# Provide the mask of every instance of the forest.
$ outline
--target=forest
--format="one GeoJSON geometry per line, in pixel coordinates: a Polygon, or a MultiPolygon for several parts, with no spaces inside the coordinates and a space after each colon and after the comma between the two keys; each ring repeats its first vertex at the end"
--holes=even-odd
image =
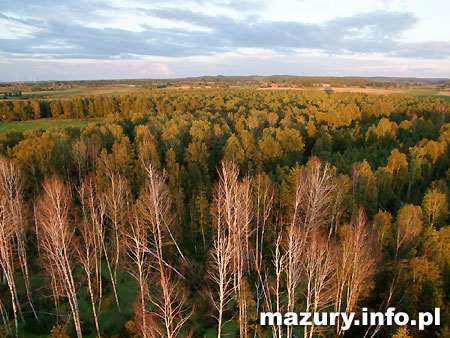
{"type": "Polygon", "coordinates": [[[11,337],[242,337],[335,337],[450,338],[450,101],[443,98],[377,95],[360,93],[215,88],[209,89],[155,89],[115,95],[93,95],[63,99],[0,100],[0,123],[42,119],[96,119],[87,125],[0,133],[0,313],[1,335],[11,337]],[[363,308],[384,313],[391,306],[416,318],[418,313],[441,308],[441,324],[420,330],[414,326],[356,326],[344,331],[341,325],[296,327],[258,325],[258,314],[263,311],[356,312],[359,317],[363,308]]]}

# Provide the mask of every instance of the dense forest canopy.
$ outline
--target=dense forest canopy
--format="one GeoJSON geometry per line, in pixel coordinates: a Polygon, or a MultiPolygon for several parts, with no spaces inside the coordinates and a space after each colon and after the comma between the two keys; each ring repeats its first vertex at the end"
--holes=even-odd
{"type": "Polygon", "coordinates": [[[24,336],[32,333],[60,337],[66,334],[74,336],[215,337],[227,334],[243,337],[314,337],[320,334],[330,337],[450,337],[450,101],[429,97],[403,97],[311,91],[260,91],[247,89],[157,90],[118,95],[78,97],[73,99],[0,101],[1,121],[21,121],[39,118],[102,118],[103,123],[93,123],[83,128],[52,128],[47,130],[11,131],[0,136],[0,258],[3,285],[0,292],[2,327],[5,334],[24,336]],[[341,326],[296,328],[257,326],[258,311],[357,311],[364,307],[381,312],[392,306],[413,316],[441,307],[441,325],[420,331],[415,327],[353,327],[345,332],[341,326]]]}

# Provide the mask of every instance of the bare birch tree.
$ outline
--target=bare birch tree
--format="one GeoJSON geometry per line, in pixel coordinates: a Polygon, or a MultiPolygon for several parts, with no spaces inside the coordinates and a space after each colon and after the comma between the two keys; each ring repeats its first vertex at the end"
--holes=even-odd
{"type": "MultiPolygon", "coordinates": [[[[297,301],[298,289],[303,278],[309,281],[306,290],[306,308],[319,307],[324,300],[323,289],[328,282],[328,275],[331,270],[327,252],[327,244],[319,244],[318,237],[332,221],[335,184],[332,179],[332,172],[328,164],[323,165],[318,158],[311,158],[306,167],[300,170],[296,178],[293,188],[293,196],[290,210],[287,220],[281,233],[282,243],[278,240],[273,262],[275,266],[277,280],[276,293],[278,308],[280,303],[281,289],[279,285],[279,273],[283,273],[285,277],[286,303],[285,312],[294,312],[297,301]],[[280,253],[279,245],[281,245],[282,253],[280,253]],[[314,259],[320,259],[317,263],[314,259]]],[[[294,335],[292,326],[286,326],[286,336],[290,338],[294,335]]],[[[282,336],[282,329],[278,328],[278,336],[282,336]]],[[[305,337],[315,330],[305,331],[305,337]]],[[[328,239],[322,239],[327,243],[328,239]]]]}
{"type": "Polygon", "coordinates": [[[20,305],[18,300],[13,268],[14,264],[12,255],[14,242],[14,235],[15,233],[13,224],[8,216],[7,208],[8,208],[6,199],[0,196],[0,263],[4,276],[5,276],[10,293],[12,306],[13,310],[15,330],[15,336],[18,337],[18,312],[20,308],[20,305]]]}
{"type": "Polygon", "coordinates": [[[141,321],[139,329],[141,335],[145,338],[153,336],[151,332],[157,332],[157,330],[150,330],[149,324],[147,322],[147,311],[146,307],[148,302],[148,282],[151,268],[149,256],[150,252],[148,246],[149,242],[147,236],[147,231],[144,222],[143,223],[135,213],[134,221],[131,222],[130,230],[127,235],[128,239],[127,244],[128,250],[127,252],[134,266],[130,269],[130,274],[135,278],[139,286],[139,291],[140,313],[141,321]]]}
{"type": "Polygon", "coordinates": [[[309,160],[306,168],[301,171],[297,178],[295,185],[295,203],[298,205],[296,210],[299,214],[300,219],[306,235],[312,230],[330,224],[333,214],[332,210],[334,197],[335,185],[332,179],[332,171],[328,164],[323,165],[318,158],[314,157],[309,160]]]}
{"type": "Polygon", "coordinates": [[[230,237],[225,226],[222,200],[224,196],[223,185],[218,185],[215,200],[215,211],[214,215],[217,223],[217,235],[214,241],[214,248],[211,254],[211,261],[208,272],[212,280],[217,286],[217,301],[212,292],[211,293],[211,297],[214,305],[218,313],[217,317],[218,325],[217,337],[221,338],[222,335],[223,319],[225,308],[231,299],[232,291],[232,269],[233,249],[230,237]]]}
{"type": "MultiPolygon", "coordinates": [[[[336,281],[335,294],[333,303],[336,312],[344,312],[348,313],[356,310],[357,302],[369,292],[372,286],[375,269],[375,257],[372,233],[367,222],[365,214],[362,208],[359,208],[354,214],[352,218],[352,224],[342,227],[340,234],[340,248],[338,252],[338,256],[335,277],[336,281]]],[[[342,330],[342,324],[338,317],[336,328],[336,332],[340,337],[346,332],[342,330]]]]}
{"type": "Polygon", "coordinates": [[[17,252],[18,259],[24,280],[25,287],[29,304],[35,318],[39,321],[38,317],[34,308],[32,301],[29,279],[28,264],[26,249],[26,221],[24,215],[22,195],[22,176],[20,171],[12,161],[0,156],[0,193],[5,200],[5,210],[8,214],[8,217],[14,232],[14,246],[17,252]]]}
{"type": "Polygon", "coordinates": [[[79,314],[79,310],[74,279],[72,273],[73,253],[72,242],[75,229],[71,226],[69,218],[69,209],[71,201],[71,196],[70,189],[57,177],[55,176],[50,179],[46,179],[43,184],[43,193],[38,202],[38,217],[41,233],[40,237],[41,243],[42,253],[50,263],[51,269],[50,273],[55,274],[56,283],[60,283],[69,302],[75,326],[77,337],[81,338],[82,336],[79,314]]]}
{"type": "Polygon", "coordinates": [[[255,227],[254,234],[255,242],[255,252],[254,256],[255,268],[257,271],[261,271],[263,258],[264,246],[264,238],[269,219],[271,215],[274,198],[274,189],[272,183],[267,175],[260,173],[254,178],[254,197],[255,213],[254,217],[255,227]]]}
{"type": "Polygon", "coordinates": [[[144,168],[146,173],[146,179],[143,192],[137,204],[139,215],[145,223],[146,228],[148,232],[148,249],[155,262],[155,268],[157,272],[154,278],[158,287],[149,299],[157,309],[156,315],[160,318],[163,329],[159,331],[159,336],[169,338],[176,337],[185,323],[193,313],[187,311],[186,307],[187,295],[181,288],[179,272],[171,265],[167,263],[164,257],[164,247],[170,244],[174,246],[183,260],[184,258],[172,232],[171,227],[173,220],[171,209],[171,202],[165,175],[159,175],[154,167],[150,164],[144,164],[144,168]]]}
{"type": "Polygon", "coordinates": [[[216,200],[216,204],[219,204],[223,214],[224,227],[230,239],[233,253],[232,264],[233,286],[239,309],[239,319],[240,337],[246,337],[248,333],[248,306],[247,302],[248,286],[245,276],[249,269],[249,250],[250,226],[253,216],[253,211],[252,194],[250,185],[250,181],[247,177],[241,181],[239,179],[239,169],[234,163],[223,161],[219,170],[219,186],[218,190],[220,194],[216,200]]]}
{"type": "MultiPolygon", "coordinates": [[[[290,225],[289,229],[286,231],[284,241],[284,253],[283,262],[284,266],[283,270],[285,274],[286,281],[287,303],[286,312],[294,312],[294,308],[296,301],[296,291],[301,279],[302,269],[302,259],[304,248],[306,235],[303,229],[294,225],[290,225]]],[[[293,333],[292,326],[286,326],[286,337],[291,338],[293,333]]]]}
{"type": "MultiPolygon", "coordinates": [[[[103,203],[99,200],[96,189],[93,175],[87,175],[84,180],[82,180],[78,189],[77,190],[81,206],[82,218],[87,236],[89,233],[89,242],[85,242],[85,244],[89,244],[90,252],[92,256],[91,273],[94,275],[89,278],[94,278],[95,284],[95,288],[97,291],[98,299],[97,312],[100,311],[103,290],[102,283],[101,265],[103,254],[105,256],[111,277],[112,273],[110,266],[108,252],[105,246],[105,240],[104,213],[105,207],[103,203]]],[[[113,282],[113,290],[115,290],[115,285],[113,282]]]]}
{"type": "Polygon", "coordinates": [[[250,223],[253,217],[252,210],[252,201],[250,183],[249,178],[244,178],[238,185],[237,197],[236,201],[237,227],[232,233],[234,246],[233,251],[236,258],[235,273],[237,276],[237,296],[239,307],[239,317],[240,337],[242,338],[247,337],[249,329],[248,326],[249,321],[248,314],[248,305],[247,303],[249,291],[249,287],[246,279],[246,275],[249,270],[250,259],[249,254],[250,223]]]}
{"type": "Polygon", "coordinates": [[[89,224],[85,222],[81,222],[79,225],[79,231],[81,235],[81,243],[77,248],[77,252],[79,260],[83,268],[86,275],[88,290],[90,297],[93,314],[97,335],[97,337],[100,337],[100,331],[97,314],[95,297],[94,292],[94,287],[92,281],[92,276],[95,271],[96,254],[95,239],[93,235],[92,229],[89,228],[89,224]]]}
{"type": "Polygon", "coordinates": [[[107,189],[99,195],[101,204],[104,209],[106,216],[109,220],[111,227],[110,235],[112,252],[110,258],[105,248],[105,256],[107,256],[109,271],[116,303],[119,312],[121,312],[119,301],[116,288],[117,282],[117,271],[122,251],[121,239],[123,238],[125,222],[129,205],[129,187],[125,178],[111,169],[108,165],[109,164],[105,162],[106,177],[108,182],[107,189]]]}
{"type": "Polygon", "coordinates": [[[81,184],[78,190],[79,197],[81,202],[82,218],[78,225],[78,229],[82,239],[76,249],[77,254],[86,276],[88,290],[90,298],[97,335],[100,338],[100,331],[98,319],[95,294],[98,294],[99,304],[101,299],[101,277],[102,237],[102,229],[100,224],[101,220],[97,214],[102,212],[95,208],[95,201],[94,188],[92,176],[85,179],[81,184]]]}
{"type": "MultiPolygon", "coordinates": [[[[272,262],[275,269],[275,284],[274,286],[269,283],[266,272],[266,278],[262,282],[264,293],[264,298],[266,311],[271,312],[275,311],[281,313],[282,311],[281,297],[282,295],[282,287],[281,283],[283,274],[286,267],[284,263],[284,256],[281,251],[281,243],[283,239],[282,232],[280,231],[275,242],[275,249],[273,253],[273,257],[272,262]],[[275,302],[275,307],[273,306],[273,302],[275,302]],[[274,297],[274,300],[271,299],[274,297]]],[[[272,324],[272,336],[275,338],[281,338],[283,331],[283,325],[272,324]]]]}
{"type": "MultiPolygon", "coordinates": [[[[298,172],[293,188],[291,207],[286,221],[282,222],[283,226],[277,238],[273,258],[273,264],[275,268],[275,286],[271,287],[265,286],[266,307],[270,306],[274,297],[277,312],[294,312],[300,287],[304,290],[306,311],[316,311],[331,303],[331,297],[333,268],[329,246],[329,239],[323,236],[329,225],[336,221],[341,196],[334,197],[335,186],[331,169],[327,164],[323,165],[317,158],[312,158],[306,167],[298,172]],[[282,304],[282,300],[283,289],[286,293],[285,307],[282,304]],[[281,280],[285,280],[284,289],[281,284],[281,280]],[[301,282],[306,280],[306,286],[301,282]]],[[[273,336],[280,338],[284,335],[289,338],[293,337],[293,326],[280,327],[275,325],[272,329],[273,336]]],[[[316,328],[304,329],[304,337],[312,337],[316,331],[316,328]]]]}
{"type": "MultiPolygon", "coordinates": [[[[332,304],[333,296],[333,283],[335,267],[334,266],[334,256],[332,256],[332,248],[327,237],[318,232],[312,233],[306,244],[305,253],[302,259],[304,275],[306,280],[305,297],[306,305],[304,311],[312,313],[318,313],[327,308],[332,304]]],[[[304,326],[304,337],[312,338],[314,334],[320,328],[315,326],[314,321],[310,327],[304,326]]]]}

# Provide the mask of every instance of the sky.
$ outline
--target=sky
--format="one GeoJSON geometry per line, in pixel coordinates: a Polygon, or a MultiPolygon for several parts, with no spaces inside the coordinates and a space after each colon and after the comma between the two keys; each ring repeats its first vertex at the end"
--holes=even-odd
{"type": "Polygon", "coordinates": [[[173,78],[208,75],[290,75],[313,76],[388,76],[449,78],[450,74],[450,27],[448,20],[450,1],[444,0],[187,0],[0,0],[0,81],[119,79],[142,78],[173,78]]]}

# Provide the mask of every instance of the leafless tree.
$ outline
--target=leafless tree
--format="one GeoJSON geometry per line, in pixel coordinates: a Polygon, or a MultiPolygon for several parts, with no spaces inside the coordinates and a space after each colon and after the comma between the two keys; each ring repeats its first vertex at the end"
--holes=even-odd
{"type": "MultiPolygon", "coordinates": [[[[106,249],[105,242],[104,211],[105,207],[98,198],[93,175],[88,175],[81,182],[77,190],[81,206],[82,218],[82,235],[90,236],[88,239],[83,238],[83,243],[86,245],[85,250],[89,249],[89,255],[92,256],[92,263],[90,260],[90,273],[87,277],[95,280],[95,286],[98,296],[98,312],[100,309],[102,297],[102,281],[101,266],[103,254],[105,255],[111,278],[114,292],[116,290],[110,266],[108,253],[106,249]]],[[[83,256],[87,259],[86,252],[83,256]]]]}
{"type": "Polygon", "coordinates": [[[160,330],[158,336],[166,338],[173,338],[178,336],[185,323],[192,316],[194,309],[188,309],[186,305],[188,298],[188,296],[181,285],[179,276],[174,276],[174,272],[171,268],[163,267],[165,271],[164,273],[155,274],[156,282],[154,285],[157,285],[160,290],[160,295],[163,297],[155,296],[151,297],[151,302],[157,309],[156,315],[163,324],[163,330],[160,330]]]}
{"type": "Polygon", "coordinates": [[[55,282],[61,286],[68,300],[73,317],[77,337],[82,337],[79,315],[79,310],[74,279],[72,274],[73,252],[73,247],[72,242],[75,228],[71,226],[69,216],[69,209],[71,201],[71,196],[70,189],[57,177],[55,176],[50,179],[46,179],[43,184],[43,193],[38,202],[38,219],[41,233],[40,236],[42,253],[50,264],[48,268],[55,282]]]}
{"type": "MultiPolygon", "coordinates": [[[[297,301],[298,290],[303,279],[308,281],[305,291],[307,309],[320,308],[329,298],[329,282],[332,269],[328,246],[329,239],[321,235],[333,221],[334,190],[335,186],[331,169],[327,164],[323,165],[317,158],[312,158],[306,167],[298,172],[293,188],[293,195],[290,210],[287,218],[284,222],[277,241],[273,261],[275,267],[276,283],[274,290],[278,312],[281,308],[281,300],[282,288],[280,284],[282,274],[284,275],[286,296],[285,312],[293,312],[297,301]]],[[[286,336],[290,338],[294,335],[292,326],[286,326],[286,336]]],[[[282,327],[272,329],[279,338],[283,335],[282,327]]],[[[313,334],[314,329],[305,331],[305,337],[313,334]]]]}
{"type": "Polygon", "coordinates": [[[250,229],[251,222],[254,216],[253,211],[253,199],[250,178],[246,176],[239,185],[238,204],[239,202],[238,209],[239,213],[238,215],[240,223],[240,227],[242,231],[242,240],[243,252],[242,252],[244,264],[248,272],[250,272],[250,236],[253,231],[250,229]]]}
{"type": "Polygon", "coordinates": [[[65,297],[65,291],[61,281],[58,276],[58,268],[50,258],[46,255],[40,255],[40,265],[44,267],[47,272],[50,276],[50,288],[52,292],[52,296],[56,314],[56,320],[58,321],[60,318],[59,306],[61,298],[65,297]]]}
{"type": "Polygon", "coordinates": [[[240,337],[246,337],[248,332],[248,315],[247,302],[248,286],[245,279],[245,275],[249,268],[249,240],[251,233],[250,226],[253,216],[253,207],[250,180],[247,178],[239,181],[239,169],[234,163],[223,161],[219,170],[219,182],[218,195],[216,199],[216,209],[220,208],[223,215],[224,228],[229,237],[233,253],[232,262],[233,287],[239,307],[239,317],[240,337]]]}
{"type": "MultiPolygon", "coordinates": [[[[308,178],[306,170],[301,170],[296,179],[294,187],[293,200],[288,220],[288,223],[282,233],[284,237],[281,244],[283,249],[283,258],[278,260],[282,262],[283,266],[280,270],[284,272],[286,281],[287,305],[286,312],[293,312],[296,299],[296,290],[301,278],[302,264],[302,258],[305,241],[310,229],[307,225],[307,210],[310,206],[308,199],[308,178]]],[[[291,325],[286,328],[286,337],[291,338],[293,333],[291,325]]],[[[277,298],[280,293],[278,284],[277,298]]],[[[274,264],[280,264],[276,260],[274,264]]],[[[281,330],[279,329],[280,338],[281,336],[281,330]]]]}
{"type": "Polygon", "coordinates": [[[237,224],[237,228],[232,232],[233,244],[234,242],[233,249],[236,263],[235,270],[237,285],[237,295],[239,307],[239,315],[240,337],[247,337],[249,328],[248,327],[249,318],[248,317],[248,305],[247,303],[249,291],[249,287],[246,278],[246,273],[249,269],[250,258],[249,253],[250,223],[253,217],[252,210],[252,201],[250,183],[249,178],[244,178],[238,185],[236,204],[237,224]]]}
{"type": "MultiPolygon", "coordinates": [[[[336,284],[334,299],[334,307],[336,312],[344,312],[348,313],[354,311],[357,306],[357,302],[369,292],[372,286],[375,267],[374,237],[367,221],[363,209],[359,208],[354,214],[352,218],[352,224],[342,227],[341,232],[340,248],[338,251],[335,280],[336,284]]],[[[341,336],[346,332],[341,329],[341,323],[338,318],[336,329],[337,334],[341,336]]]]}
{"type": "MultiPolygon", "coordinates": [[[[109,165],[105,162],[106,177],[108,181],[107,189],[100,194],[100,202],[111,225],[110,237],[112,242],[112,252],[110,260],[108,256],[108,267],[110,270],[110,275],[117,307],[120,313],[120,305],[116,289],[117,281],[117,271],[121,255],[122,246],[121,244],[124,232],[125,222],[127,218],[127,211],[130,204],[129,201],[129,189],[126,178],[112,170],[109,165]]],[[[108,255],[105,249],[105,255],[108,255]]]]}
{"type": "MultiPolygon", "coordinates": [[[[267,234],[274,236],[273,230],[266,233],[269,224],[273,206],[275,190],[269,177],[266,174],[260,173],[253,179],[253,190],[254,194],[253,198],[254,202],[253,203],[255,211],[254,214],[254,229],[252,229],[251,234],[254,238],[254,248],[250,266],[255,274],[256,308],[256,313],[260,313],[262,307],[269,294],[265,293],[269,291],[267,288],[267,272],[263,272],[264,245],[267,240],[267,234]]],[[[257,337],[257,331],[255,328],[254,337],[255,338],[257,337]]]]}
{"type": "MultiPolygon", "coordinates": [[[[282,311],[281,297],[282,295],[282,287],[281,283],[283,274],[286,267],[284,263],[285,256],[281,253],[281,243],[283,239],[282,232],[280,231],[276,238],[275,245],[275,249],[273,253],[273,258],[272,262],[274,266],[275,270],[275,286],[270,285],[269,281],[267,277],[268,273],[263,280],[261,277],[264,294],[264,299],[265,303],[266,311],[271,312],[275,311],[281,313],[282,311]],[[273,306],[273,302],[272,297],[274,297],[275,309],[273,306]]],[[[275,322],[272,326],[272,334],[274,338],[281,338],[283,333],[283,325],[276,325],[275,322]]]]}
{"type": "MultiPolygon", "coordinates": [[[[283,241],[284,247],[284,253],[283,262],[284,266],[283,270],[285,274],[286,281],[287,303],[286,312],[294,312],[294,308],[296,301],[296,291],[302,276],[302,261],[306,235],[302,228],[291,225],[285,234],[285,237],[283,241]]],[[[293,333],[292,326],[287,326],[286,331],[286,337],[291,338],[293,333]]]]}
{"type": "Polygon", "coordinates": [[[274,189],[272,183],[267,175],[260,173],[254,179],[254,195],[255,214],[254,218],[255,224],[254,236],[255,240],[255,268],[257,271],[261,271],[262,267],[264,240],[267,224],[271,215],[274,198],[274,189]]]}
{"type": "Polygon", "coordinates": [[[22,176],[20,171],[12,161],[0,156],[0,194],[5,200],[5,213],[6,211],[14,233],[15,240],[14,238],[13,244],[17,253],[19,264],[24,278],[25,286],[30,307],[36,319],[39,320],[33,305],[29,281],[28,264],[26,249],[26,221],[24,216],[22,194],[22,176]]]}
{"type": "Polygon", "coordinates": [[[20,306],[17,295],[15,280],[14,281],[13,260],[12,253],[14,242],[14,237],[15,233],[13,224],[10,219],[7,210],[7,202],[5,198],[1,197],[0,200],[0,264],[8,285],[10,291],[12,308],[14,316],[15,332],[16,337],[18,337],[18,313],[20,306]]]}
{"type": "MultiPolygon", "coordinates": [[[[304,274],[306,278],[305,297],[306,302],[305,311],[312,313],[318,313],[332,304],[333,296],[333,281],[335,268],[333,262],[334,262],[333,249],[327,237],[318,232],[313,232],[306,244],[305,253],[302,261],[304,274]]],[[[313,324],[309,327],[304,327],[304,337],[312,338],[318,328],[313,324]]]]}
{"type": "Polygon", "coordinates": [[[144,223],[148,232],[148,249],[155,262],[155,268],[157,273],[154,277],[155,283],[158,287],[149,299],[157,309],[156,314],[162,323],[163,330],[158,331],[161,337],[172,338],[177,336],[185,323],[191,316],[193,310],[188,313],[186,307],[187,295],[182,289],[180,282],[180,274],[172,265],[168,264],[164,258],[163,248],[167,245],[171,244],[176,248],[181,258],[185,259],[177,243],[171,230],[172,221],[171,202],[168,188],[165,182],[166,177],[157,173],[156,169],[150,164],[144,164],[144,168],[146,173],[146,180],[144,186],[144,190],[141,195],[137,205],[139,215],[144,223]],[[175,272],[179,276],[174,276],[175,272]]]}
{"type": "Polygon", "coordinates": [[[230,237],[226,230],[226,226],[224,220],[223,207],[221,200],[224,196],[223,188],[220,184],[217,189],[215,204],[215,214],[214,214],[217,225],[217,235],[214,241],[214,248],[211,254],[211,261],[208,272],[212,280],[217,286],[217,300],[214,296],[215,293],[211,292],[211,298],[218,313],[217,317],[218,323],[218,328],[217,337],[220,338],[222,334],[223,320],[224,311],[226,306],[231,299],[233,289],[231,288],[232,282],[232,269],[233,249],[230,237]]]}
{"type": "Polygon", "coordinates": [[[303,227],[307,236],[311,230],[331,224],[335,185],[332,179],[333,178],[331,169],[328,164],[323,165],[318,158],[314,157],[310,159],[306,168],[302,169],[297,177],[295,184],[294,201],[297,213],[296,217],[300,217],[300,223],[303,227]]]}
{"type": "Polygon", "coordinates": [[[127,242],[128,251],[127,252],[133,264],[133,267],[129,269],[131,275],[135,278],[139,285],[140,307],[139,312],[140,310],[141,324],[139,330],[143,338],[149,337],[149,329],[147,322],[147,312],[146,308],[148,296],[148,282],[151,266],[150,264],[148,243],[147,232],[145,225],[135,213],[134,221],[131,224],[127,242]]]}
{"type": "Polygon", "coordinates": [[[95,208],[95,199],[93,179],[91,175],[81,182],[78,192],[81,203],[82,218],[78,225],[78,229],[81,236],[80,242],[76,249],[77,255],[86,275],[87,284],[91,302],[95,325],[98,337],[100,337],[100,331],[96,306],[95,287],[99,295],[99,304],[101,297],[101,272],[100,270],[102,254],[102,228],[100,224],[101,218],[98,214],[102,212],[95,208]]]}
{"type": "Polygon", "coordinates": [[[95,297],[92,280],[92,275],[95,270],[96,258],[95,254],[96,250],[92,229],[89,228],[89,224],[85,222],[81,222],[79,225],[79,231],[81,235],[81,243],[77,248],[77,252],[79,260],[85,272],[88,286],[88,291],[90,296],[95,325],[97,333],[97,337],[100,337],[100,330],[98,322],[95,297]]]}

